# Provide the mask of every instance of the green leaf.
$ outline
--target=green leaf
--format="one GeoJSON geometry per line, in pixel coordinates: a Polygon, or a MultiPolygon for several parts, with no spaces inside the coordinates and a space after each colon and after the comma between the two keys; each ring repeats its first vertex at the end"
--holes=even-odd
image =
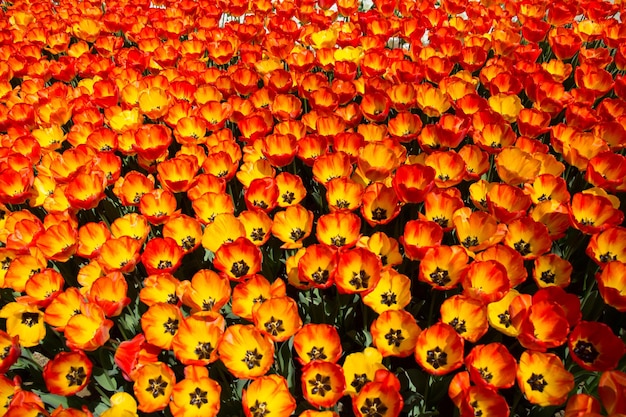
{"type": "Polygon", "coordinates": [[[97,382],[100,387],[109,392],[114,392],[118,389],[117,381],[108,374],[106,370],[99,368],[94,368],[93,373],[93,379],[97,382]]]}

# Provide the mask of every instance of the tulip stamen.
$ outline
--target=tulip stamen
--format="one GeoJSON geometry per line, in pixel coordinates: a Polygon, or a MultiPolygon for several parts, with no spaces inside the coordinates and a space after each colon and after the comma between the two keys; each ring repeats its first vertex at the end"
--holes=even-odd
{"type": "Polygon", "coordinates": [[[266,234],[262,228],[253,228],[252,232],[251,232],[250,236],[252,239],[252,241],[262,241],[264,238],[266,234]]]}
{"type": "Polygon", "coordinates": [[[244,358],[243,360],[241,361],[245,363],[249,370],[253,369],[255,367],[260,367],[260,362],[263,357],[263,355],[259,353],[257,348],[255,348],[255,349],[251,351],[251,350],[246,351],[244,358]]]}
{"type": "Polygon", "coordinates": [[[324,397],[327,392],[332,390],[332,386],[330,384],[330,376],[323,376],[319,373],[315,375],[315,379],[308,380],[308,383],[314,387],[311,390],[312,394],[317,395],[324,397]]]}
{"type": "Polygon", "coordinates": [[[365,416],[372,417],[380,417],[384,416],[389,407],[385,406],[379,398],[366,398],[365,403],[360,409],[361,413],[365,416]]]}
{"type": "Polygon", "coordinates": [[[231,272],[236,278],[239,278],[247,274],[250,268],[244,260],[239,261],[232,263],[231,272]]]}
{"type": "Polygon", "coordinates": [[[148,380],[148,386],[145,391],[152,394],[153,398],[157,398],[162,395],[165,396],[165,389],[168,385],[168,382],[163,380],[162,376],[160,374],[156,379],[152,379],[152,378],[148,380]]]}
{"type": "Polygon", "coordinates": [[[526,381],[530,386],[533,391],[538,391],[543,393],[544,389],[548,384],[545,380],[543,375],[542,374],[538,374],[532,373],[530,378],[526,381]]]}
{"type": "Polygon", "coordinates": [[[164,333],[168,333],[172,335],[175,335],[178,329],[179,324],[179,320],[177,319],[172,319],[170,316],[167,321],[167,322],[163,323],[164,329],[164,333]]]}
{"type": "Polygon", "coordinates": [[[28,312],[23,312],[22,315],[21,319],[21,323],[29,327],[32,327],[39,323],[39,315],[38,313],[28,312]]]}
{"type": "Polygon", "coordinates": [[[193,406],[195,405],[199,410],[203,405],[208,403],[208,399],[207,398],[208,392],[202,390],[198,387],[196,387],[194,391],[189,393],[190,397],[190,401],[189,404],[193,406]]]}
{"type": "Polygon", "coordinates": [[[267,403],[265,402],[260,402],[257,400],[255,400],[255,404],[251,407],[250,408],[250,413],[251,411],[253,417],[264,417],[265,415],[270,413],[270,412],[267,408],[267,403]]]}
{"type": "Polygon", "coordinates": [[[68,381],[68,387],[76,386],[80,386],[83,382],[87,376],[83,367],[82,366],[76,367],[71,366],[69,371],[65,376],[68,381]]]}
{"type": "Polygon", "coordinates": [[[427,361],[435,370],[447,364],[447,353],[437,346],[433,349],[427,351],[427,361]]]}
{"type": "Polygon", "coordinates": [[[458,317],[456,317],[447,324],[451,325],[459,334],[465,333],[467,330],[466,326],[466,322],[465,320],[461,320],[460,321],[458,317]]]}
{"type": "Polygon", "coordinates": [[[327,356],[324,352],[324,347],[317,348],[319,347],[314,346],[309,353],[308,351],[307,354],[309,357],[311,361],[320,359],[323,360],[327,359],[327,356]]]}
{"type": "Polygon", "coordinates": [[[401,328],[397,330],[391,329],[390,330],[386,335],[385,333],[385,338],[387,341],[389,346],[394,345],[395,347],[399,347],[405,338],[402,334],[401,328]]]}
{"type": "Polygon", "coordinates": [[[354,376],[354,380],[351,382],[351,386],[354,387],[356,392],[358,393],[366,383],[370,382],[372,381],[368,379],[366,374],[365,373],[361,374],[356,374],[355,372],[354,376]]]}
{"type": "Polygon", "coordinates": [[[267,332],[273,336],[277,336],[280,333],[285,331],[285,329],[283,325],[283,321],[279,319],[275,319],[274,316],[271,316],[269,321],[263,324],[267,332]]]}
{"type": "Polygon", "coordinates": [[[389,307],[394,304],[397,304],[397,295],[391,291],[387,291],[387,292],[381,294],[381,304],[387,305],[389,307]]]}
{"type": "Polygon", "coordinates": [[[580,340],[577,341],[573,351],[581,360],[587,363],[592,363],[596,360],[599,355],[599,353],[593,345],[594,344],[580,340]]]}
{"type": "Polygon", "coordinates": [[[208,360],[214,350],[210,342],[199,342],[197,346],[194,351],[194,352],[198,357],[198,359],[203,360],[208,360]]]}
{"type": "Polygon", "coordinates": [[[292,229],[290,234],[290,238],[295,242],[299,240],[304,237],[305,233],[301,228],[295,227],[297,228],[292,229]]]}
{"type": "Polygon", "coordinates": [[[370,277],[364,270],[360,270],[359,272],[353,272],[353,276],[349,283],[351,285],[356,289],[358,290],[362,288],[367,288],[370,277]]]}
{"type": "Polygon", "coordinates": [[[443,270],[438,267],[437,267],[435,271],[429,275],[431,279],[432,279],[434,283],[440,286],[444,286],[451,282],[451,279],[447,270],[443,270]]]}
{"type": "Polygon", "coordinates": [[[323,284],[327,282],[329,277],[329,271],[325,269],[323,271],[320,266],[316,271],[310,275],[313,281],[317,284],[323,284]]]}

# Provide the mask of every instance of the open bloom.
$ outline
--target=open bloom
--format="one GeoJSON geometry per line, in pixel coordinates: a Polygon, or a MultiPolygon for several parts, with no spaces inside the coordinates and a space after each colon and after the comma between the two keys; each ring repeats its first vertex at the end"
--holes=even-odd
{"type": "Polygon", "coordinates": [[[275,416],[284,417],[290,416],[296,408],[296,401],[290,393],[287,382],[284,377],[277,375],[267,375],[254,380],[243,392],[242,397],[242,404],[246,417],[253,417],[262,416],[270,413],[275,416]]]}
{"type": "Polygon", "coordinates": [[[294,338],[294,349],[297,355],[297,360],[304,365],[314,360],[324,360],[336,363],[339,359],[342,353],[342,348],[339,335],[336,327],[326,324],[319,324],[309,323],[302,327],[296,334],[294,338]]]}
{"type": "Polygon", "coordinates": [[[62,352],[57,355],[45,365],[43,372],[44,379],[48,391],[56,395],[69,396],[78,392],[84,388],[88,383],[91,377],[93,367],[92,363],[82,350],[70,352],[62,352]]]}
{"type": "Polygon", "coordinates": [[[344,394],[346,382],[341,366],[330,362],[318,360],[314,360],[308,364],[303,368],[301,379],[301,383],[304,396],[307,401],[314,406],[321,407],[332,407],[344,394]]]}
{"type": "Polygon", "coordinates": [[[174,385],[172,391],[172,395],[169,407],[174,417],[214,417],[218,414],[220,407],[220,400],[221,386],[215,381],[208,376],[208,371],[206,368],[189,366],[185,370],[185,378],[174,385]]]}
{"type": "Polygon", "coordinates": [[[266,335],[262,333],[252,325],[243,325],[238,324],[227,327],[218,347],[218,353],[221,360],[229,371],[232,374],[237,378],[255,379],[266,374],[274,361],[274,346],[270,338],[266,335]]]}
{"type": "Polygon", "coordinates": [[[145,364],[139,367],[131,376],[134,382],[133,389],[135,396],[139,402],[138,409],[143,412],[150,413],[162,410],[169,404],[170,400],[176,380],[174,373],[164,362],[154,362],[145,364]]]}
{"type": "Polygon", "coordinates": [[[419,334],[415,350],[415,358],[419,365],[427,372],[434,375],[444,375],[458,369],[463,363],[463,353],[464,341],[458,334],[453,327],[447,324],[439,322],[424,330],[419,334]]]}
{"type": "Polygon", "coordinates": [[[528,400],[532,403],[543,407],[563,404],[574,387],[574,378],[572,374],[565,369],[560,358],[554,354],[531,351],[524,351],[521,356],[517,373],[517,379],[518,385],[528,400]]]}

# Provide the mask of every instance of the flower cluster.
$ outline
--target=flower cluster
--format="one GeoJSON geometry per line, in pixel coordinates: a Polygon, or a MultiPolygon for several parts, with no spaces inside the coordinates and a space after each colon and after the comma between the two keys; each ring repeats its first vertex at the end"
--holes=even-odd
{"type": "Polygon", "coordinates": [[[396,417],[400,415],[543,416],[561,409],[566,417],[626,416],[626,332],[626,232],[623,208],[626,185],[626,29],[619,16],[626,10],[618,1],[375,0],[370,6],[355,0],[82,0],[0,2],[0,416],[131,417],[157,412],[175,417],[213,416],[396,417]]]}

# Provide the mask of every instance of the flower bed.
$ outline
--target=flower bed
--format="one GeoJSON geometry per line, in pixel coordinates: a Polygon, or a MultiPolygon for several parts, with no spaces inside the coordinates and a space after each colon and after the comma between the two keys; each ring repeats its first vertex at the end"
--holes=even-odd
{"type": "Polygon", "coordinates": [[[381,0],[365,5],[353,0],[106,1],[28,1],[1,2],[0,37],[0,416],[129,417],[141,415],[278,417],[283,416],[515,416],[616,417],[626,415],[626,235],[622,205],[626,188],[626,27],[621,21],[622,4],[592,0],[579,2],[534,0],[497,2],[381,0]]]}

